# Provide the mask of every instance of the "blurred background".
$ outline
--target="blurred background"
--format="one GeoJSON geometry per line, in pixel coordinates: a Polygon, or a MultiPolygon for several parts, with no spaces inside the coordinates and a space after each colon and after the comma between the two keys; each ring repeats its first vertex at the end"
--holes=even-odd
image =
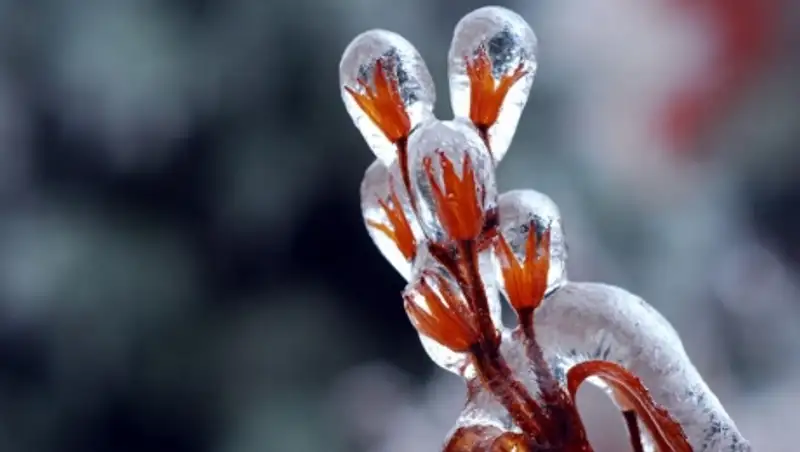
{"type": "MultiPolygon", "coordinates": [[[[402,310],[399,293],[404,283],[373,246],[362,224],[358,192],[363,172],[373,158],[341,104],[337,69],[342,50],[357,33],[376,26],[400,32],[419,47],[440,87],[437,114],[449,117],[445,59],[453,28],[459,17],[486,3],[475,0],[162,0],[0,0],[0,452],[87,452],[435,451],[454,422],[465,395],[461,383],[429,362],[402,310]]],[[[800,101],[800,4],[787,0],[612,0],[585,2],[510,0],[494,2],[515,9],[532,24],[540,39],[540,70],[514,142],[499,170],[501,189],[531,187],[549,194],[561,207],[570,244],[572,279],[614,282],[645,297],[676,326],[692,359],[758,451],[794,451],[800,393],[800,101]]],[[[625,450],[611,436],[597,435],[614,416],[604,416],[590,424],[599,452],[625,450]]],[[[587,395],[586,413],[608,404],[602,397],[587,395]]]]}

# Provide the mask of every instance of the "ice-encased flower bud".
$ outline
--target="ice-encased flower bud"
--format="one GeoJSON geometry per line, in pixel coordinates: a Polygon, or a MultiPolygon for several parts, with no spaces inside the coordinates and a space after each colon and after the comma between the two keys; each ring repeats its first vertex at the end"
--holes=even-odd
{"type": "Polygon", "coordinates": [[[470,118],[484,135],[495,160],[499,162],[508,150],[530,91],[537,68],[537,39],[531,27],[517,14],[502,7],[488,6],[476,10],[463,17],[456,26],[448,57],[449,84],[453,111],[457,117],[470,118]]]}
{"type": "Polygon", "coordinates": [[[387,167],[379,160],[375,160],[366,171],[361,186],[361,204],[362,214],[370,237],[383,255],[406,280],[410,278],[413,259],[416,253],[418,244],[423,236],[413,211],[407,191],[404,185],[397,160],[387,167]]]}
{"type": "Polygon", "coordinates": [[[524,262],[526,255],[526,244],[531,226],[535,228],[537,234],[541,236],[546,229],[550,228],[550,253],[546,294],[551,293],[566,282],[567,278],[566,268],[567,250],[559,209],[553,200],[543,193],[533,190],[513,190],[500,195],[498,199],[498,208],[499,230],[506,242],[519,260],[524,262]]]}
{"type": "Polygon", "coordinates": [[[444,369],[467,378],[474,378],[475,372],[470,360],[469,347],[478,342],[480,334],[474,313],[472,313],[463,293],[452,275],[430,255],[425,247],[421,247],[419,253],[411,280],[403,292],[406,313],[419,334],[423,347],[433,362],[444,369]]]}
{"type": "Polygon", "coordinates": [[[496,207],[497,192],[492,158],[476,131],[470,124],[462,121],[439,121],[434,120],[424,124],[412,134],[409,143],[410,169],[412,180],[412,195],[416,202],[418,217],[424,233],[432,242],[439,243],[454,240],[475,240],[482,231],[488,212],[496,207]]]}
{"type": "Polygon", "coordinates": [[[347,110],[356,126],[362,134],[375,155],[387,165],[395,158],[398,144],[407,139],[410,131],[423,121],[431,117],[436,94],[432,78],[422,58],[414,46],[400,35],[389,31],[376,29],[365,32],[353,39],[344,52],[339,66],[341,93],[347,110]]]}

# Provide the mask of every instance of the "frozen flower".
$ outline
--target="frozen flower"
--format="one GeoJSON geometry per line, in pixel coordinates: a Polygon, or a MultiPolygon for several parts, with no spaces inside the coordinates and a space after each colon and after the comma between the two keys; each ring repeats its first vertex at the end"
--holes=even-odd
{"type": "Polygon", "coordinates": [[[449,58],[450,87],[455,119],[441,122],[431,114],[435,96],[427,69],[411,43],[387,31],[370,31],[358,36],[346,50],[340,67],[342,92],[349,112],[378,159],[367,170],[361,192],[364,221],[377,247],[409,282],[403,294],[405,311],[433,362],[465,379],[468,390],[465,406],[442,449],[446,451],[592,451],[575,399],[579,387],[586,381],[604,388],[622,412],[634,451],[745,451],[751,448],[691,363],[675,330],[663,317],[641,299],[623,289],[603,284],[570,282],[566,274],[566,247],[558,206],[544,194],[524,189],[497,195],[494,171],[510,144],[536,70],[536,36],[521,17],[501,7],[485,7],[468,14],[456,27],[449,58]],[[516,326],[506,326],[500,321],[501,296],[516,313],[516,326]]]}

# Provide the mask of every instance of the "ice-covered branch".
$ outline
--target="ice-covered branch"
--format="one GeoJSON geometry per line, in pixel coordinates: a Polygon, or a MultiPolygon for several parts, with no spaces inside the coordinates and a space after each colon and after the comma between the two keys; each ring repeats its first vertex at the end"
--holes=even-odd
{"type": "Polygon", "coordinates": [[[377,29],[358,36],[345,51],[340,67],[342,93],[347,109],[378,159],[367,170],[361,187],[362,211],[366,226],[377,247],[409,283],[403,294],[405,311],[433,362],[465,379],[468,389],[466,405],[444,446],[446,451],[529,452],[547,450],[586,452],[592,451],[575,400],[578,388],[585,380],[602,386],[615,401],[628,425],[632,448],[668,452],[711,451],[747,451],[751,448],[691,363],[674,328],[641,299],[620,288],[602,284],[570,282],[566,274],[566,242],[558,207],[547,195],[531,190],[514,190],[498,195],[494,171],[509,147],[537,69],[535,34],[519,15],[499,7],[485,7],[468,14],[457,24],[447,64],[455,119],[440,122],[432,114],[435,91],[427,68],[415,48],[401,36],[377,29]],[[518,323],[513,329],[501,323],[501,296],[515,312],[518,323]]]}
{"type": "Polygon", "coordinates": [[[618,363],[640,378],[658,403],[680,422],[693,447],[698,451],[742,451],[751,450],[722,406],[689,359],[677,333],[667,320],[641,298],[621,288],[601,283],[570,282],[545,299],[535,318],[537,336],[557,376],[565,382],[567,369],[580,362],[592,359],[601,359],[618,363]]]}

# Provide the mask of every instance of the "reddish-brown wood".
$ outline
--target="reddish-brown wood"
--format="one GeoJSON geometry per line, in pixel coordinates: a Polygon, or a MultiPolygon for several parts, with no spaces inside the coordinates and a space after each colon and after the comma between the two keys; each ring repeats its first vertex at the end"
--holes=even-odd
{"type": "Polygon", "coordinates": [[[601,379],[613,389],[618,403],[626,410],[632,410],[647,428],[659,452],[691,452],[692,449],[680,424],[664,409],[655,403],[646,388],[638,378],[618,364],[607,361],[594,360],[578,364],[569,370],[567,376],[568,390],[573,400],[580,385],[587,379],[591,377],[597,377],[601,379]]]}

